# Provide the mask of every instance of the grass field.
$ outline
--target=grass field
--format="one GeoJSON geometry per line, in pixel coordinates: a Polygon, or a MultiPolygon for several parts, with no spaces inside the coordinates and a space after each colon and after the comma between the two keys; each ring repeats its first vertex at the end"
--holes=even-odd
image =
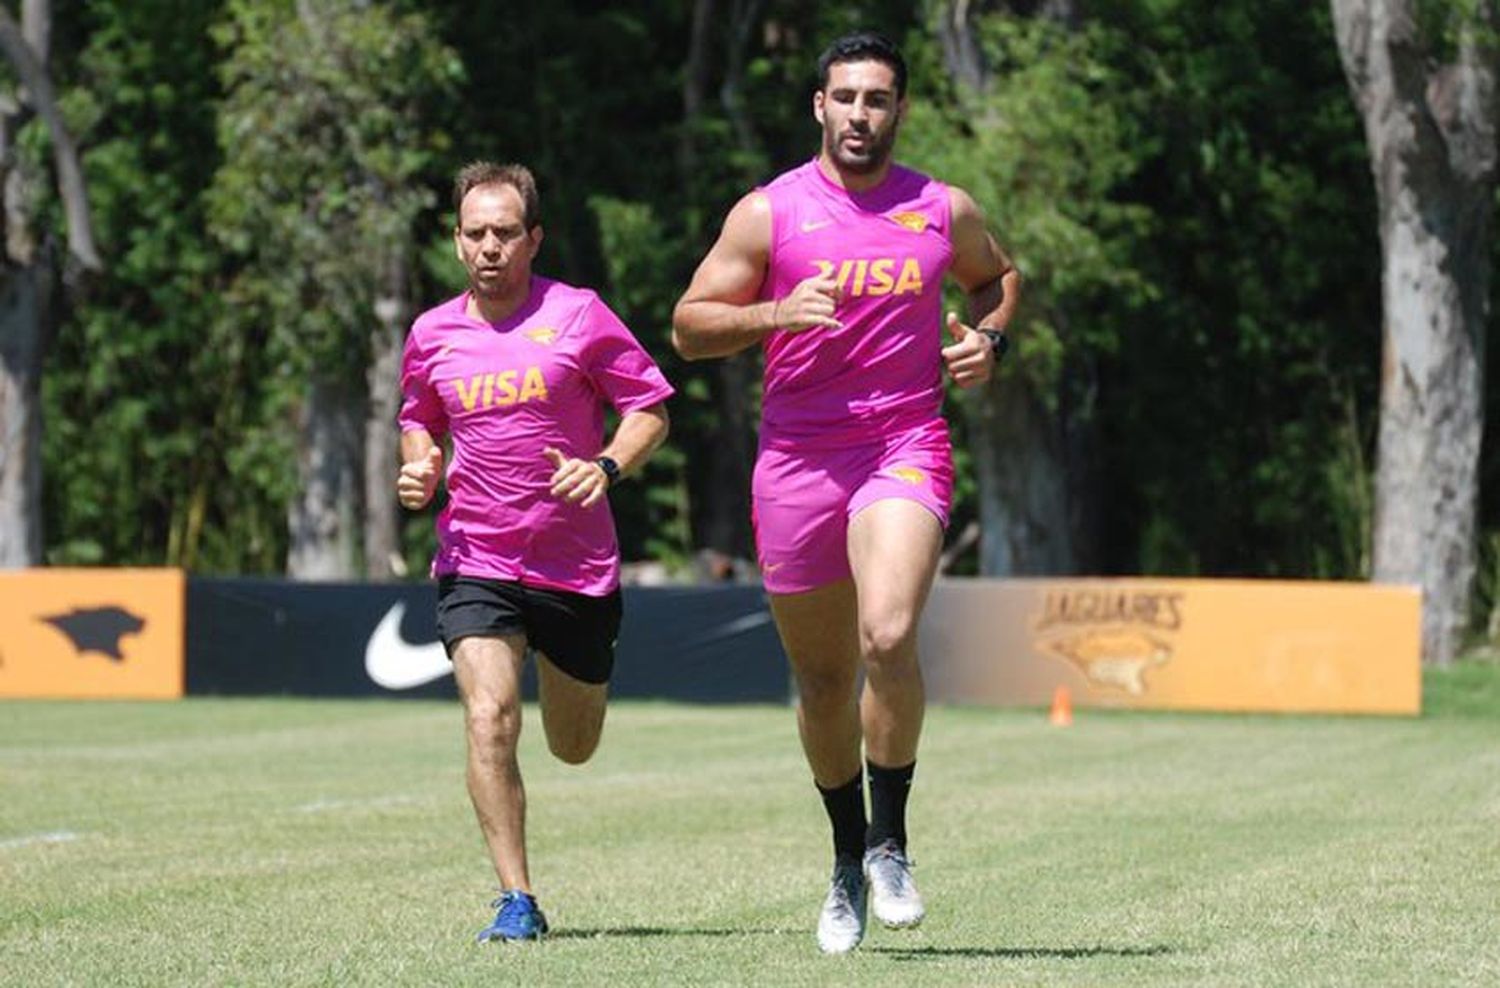
{"type": "Polygon", "coordinates": [[[557,934],[541,945],[474,945],[494,885],[463,788],[458,709],[438,702],[190,701],[171,704],[0,702],[0,983],[7,985],[701,985],[1500,985],[1500,665],[1472,665],[1427,679],[1428,715],[1418,720],[1080,713],[1072,728],[1052,728],[1037,710],[931,710],[912,808],[913,851],[930,918],[918,932],[873,931],[855,956],[821,958],[811,936],[829,865],[828,835],[785,708],[620,704],[611,710],[602,751],[590,765],[570,769],[547,758],[534,710],[524,739],[534,879],[557,934]]]}

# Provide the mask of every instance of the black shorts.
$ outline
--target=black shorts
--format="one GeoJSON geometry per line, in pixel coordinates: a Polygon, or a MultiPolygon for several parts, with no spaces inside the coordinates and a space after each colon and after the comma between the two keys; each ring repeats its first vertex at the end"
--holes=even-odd
{"type": "Polygon", "coordinates": [[[451,658],[454,646],[462,637],[524,635],[530,647],[543,653],[554,665],[575,679],[596,685],[608,682],[613,669],[615,643],[622,618],[622,600],[618,588],[602,598],[558,590],[528,587],[516,582],[451,574],[438,577],[437,629],[451,658]]]}

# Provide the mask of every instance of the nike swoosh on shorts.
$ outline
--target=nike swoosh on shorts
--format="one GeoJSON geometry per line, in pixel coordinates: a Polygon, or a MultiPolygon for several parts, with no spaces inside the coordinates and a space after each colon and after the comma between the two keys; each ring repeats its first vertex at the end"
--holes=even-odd
{"type": "Polygon", "coordinates": [[[378,685],[391,690],[411,689],[451,674],[452,666],[440,641],[423,644],[408,643],[401,635],[400,628],[406,604],[398,600],[385,615],[370,636],[365,653],[365,669],[369,678],[378,685]]]}

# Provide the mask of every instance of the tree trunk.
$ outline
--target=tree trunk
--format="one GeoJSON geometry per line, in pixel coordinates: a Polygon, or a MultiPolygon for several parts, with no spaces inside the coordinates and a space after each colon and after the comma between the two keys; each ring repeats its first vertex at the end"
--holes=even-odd
{"type": "Polygon", "coordinates": [[[399,371],[405,329],[412,311],[403,254],[397,251],[388,263],[383,289],[374,306],[376,324],[372,334],[370,363],[367,372],[368,411],[364,434],[364,551],[366,576],[377,581],[404,575],[405,568],[400,541],[400,509],[395,493],[395,480],[400,466],[399,443],[396,420],[401,400],[399,371]]]}
{"type": "Polygon", "coordinates": [[[298,490],[289,507],[289,540],[288,575],[295,579],[320,580],[350,580],[358,575],[362,427],[365,419],[362,400],[354,388],[324,378],[315,378],[309,385],[305,401],[298,413],[298,490]]]}
{"type": "MultiPolygon", "coordinates": [[[[1095,472],[1097,436],[1089,415],[1097,376],[1093,362],[1075,357],[1067,360],[1050,402],[1018,368],[1003,367],[989,387],[966,401],[979,493],[980,571],[988,576],[1071,575],[1089,571],[1097,566],[1099,490],[1095,472]]],[[[973,24],[980,5],[964,0],[950,0],[942,6],[939,27],[947,69],[961,91],[977,98],[989,79],[973,24]]],[[[1073,16],[1072,4],[1053,4],[1057,9],[1036,16],[1073,16]]],[[[1067,316],[1053,312],[1052,320],[1066,338],[1067,316]]]]}
{"type": "MultiPolygon", "coordinates": [[[[1094,571],[1099,564],[1095,461],[1096,431],[1067,402],[1050,409],[1023,373],[1010,373],[998,378],[986,392],[971,398],[969,420],[980,499],[980,559],[984,574],[1016,576],[1075,575],[1094,571]]],[[[1067,379],[1057,390],[1065,397],[1077,383],[1067,379]]]]}
{"type": "Polygon", "coordinates": [[[45,120],[51,136],[72,257],[84,270],[98,267],[84,185],[74,146],[56,105],[47,68],[51,21],[49,0],[24,0],[20,26],[6,9],[0,6],[0,49],[22,84],[21,91],[0,95],[0,213],[3,218],[3,254],[0,258],[0,569],[41,564],[43,551],[41,495],[42,487],[40,380],[51,324],[48,302],[53,282],[50,245],[38,239],[34,228],[37,203],[42,194],[43,176],[26,171],[17,162],[14,152],[15,136],[34,110],[45,120]]]}
{"type": "Polygon", "coordinates": [[[1429,663],[1448,664],[1461,648],[1475,571],[1478,468],[1483,426],[1484,339],[1489,293],[1489,232],[1496,168],[1496,77],[1500,59],[1474,35],[1494,28],[1494,6],[1481,5],[1480,21],[1464,27],[1453,64],[1439,64],[1436,49],[1420,34],[1413,0],[1332,0],[1339,49],[1354,99],[1363,119],[1377,193],[1382,253],[1383,354],[1372,575],[1376,581],[1418,584],[1423,592],[1423,657],[1429,663]]]}
{"type": "MultiPolygon", "coordinates": [[[[700,545],[741,559],[752,555],[749,496],[754,430],[749,411],[754,357],[744,352],[717,362],[713,372],[718,379],[713,395],[719,422],[706,488],[712,495],[693,499],[693,526],[700,545]]],[[[701,188],[703,176],[696,123],[707,108],[713,67],[720,62],[710,49],[722,12],[716,0],[695,0],[690,45],[682,87],[685,126],[679,152],[682,188],[692,191],[701,188]]],[[[764,0],[733,0],[727,13],[727,38],[723,61],[725,76],[718,92],[719,104],[731,122],[738,146],[754,155],[760,143],[743,102],[743,75],[754,27],[759,23],[764,0]]],[[[688,230],[695,238],[700,230],[688,230]]]]}
{"type": "Polygon", "coordinates": [[[39,390],[44,342],[37,269],[7,265],[0,272],[0,570],[38,565],[42,560],[41,489],[41,411],[39,390]]]}

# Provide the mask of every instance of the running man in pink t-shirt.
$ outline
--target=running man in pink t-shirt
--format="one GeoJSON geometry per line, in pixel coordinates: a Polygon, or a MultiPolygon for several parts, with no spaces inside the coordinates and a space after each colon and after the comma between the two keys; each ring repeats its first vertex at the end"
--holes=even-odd
{"type": "Polygon", "coordinates": [[[431,501],[443,471],[442,438],[451,436],[451,459],[445,471],[449,500],[437,519],[438,630],[451,658],[464,707],[468,748],[468,789],[501,886],[495,919],[480,933],[480,941],[534,939],[548,931],[532,892],[524,841],[525,797],[515,751],[521,724],[520,675],[527,648],[536,653],[543,725],[552,754],[573,765],[587,761],[599,742],[621,611],[618,546],[605,492],[615,481],[637,469],[668,434],[665,401],[674,390],[628,330],[594,293],[534,275],[530,267],[543,239],[535,181],[525,167],[479,162],[461,170],[454,181],[455,248],[469,275],[469,291],[420,315],[408,335],[403,357],[399,497],[405,508],[420,509],[431,501]],[[621,421],[607,445],[603,436],[605,403],[618,411],[621,421]]]}
{"type": "Polygon", "coordinates": [[[854,949],[864,935],[867,894],[881,922],[890,927],[915,927],[925,915],[906,853],[905,809],[923,717],[924,693],[916,651],[917,622],[934,577],[951,500],[953,472],[947,429],[940,415],[943,367],[963,388],[988,380],[1006,343],[1003,331],[1017,305],[1020,277],[992,236],[970,195],[891,162],[892,150],[905,109],[905,61],[889,40],[865,33],[841,37],[822,56],[812,110],[824,136],[818,157],[739,200],[674,313],[674,346],[687,359],[726,356],[760,343],[766,357],[762,428],[753,484],[753,517],[761,572],[798,687],[798,719],[803,747],[832,825],[835,865],[816,931],[820,949],[834,954],[854,949]],[[967,292],[970,324],[948,313],[949,346],[942,346],[941,282],[947,273],[967,292]],[[866,818],[861,746],[870,775],[870,813],[866,818]],[[855,697],[860,669],[865,675],[863,694],[855,697]]]}

